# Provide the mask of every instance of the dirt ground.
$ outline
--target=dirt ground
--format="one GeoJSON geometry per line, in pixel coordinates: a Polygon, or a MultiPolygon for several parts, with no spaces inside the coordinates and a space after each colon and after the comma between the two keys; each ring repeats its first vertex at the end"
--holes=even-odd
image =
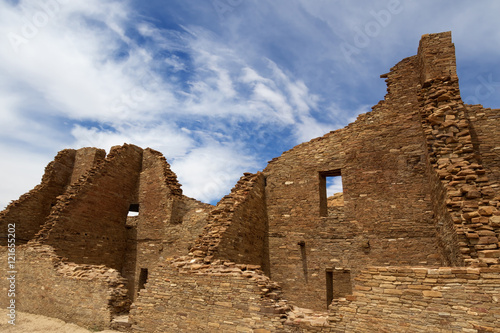
{"type": "MultiPolygon", "coordinates": [[[[73,324],[66,323],[61,320],[43,316],[21,312],[17,312],[16,321],[16,325],[14,326],[8,323],[7,310],[0,310],[0,332],[5,333],[79,333],[97,332],[95,331],[91,331],[73,324]]],[[[98,331],[101,333],[112,333],[121,332],[110,330],[103,331],[98,331]]]]}

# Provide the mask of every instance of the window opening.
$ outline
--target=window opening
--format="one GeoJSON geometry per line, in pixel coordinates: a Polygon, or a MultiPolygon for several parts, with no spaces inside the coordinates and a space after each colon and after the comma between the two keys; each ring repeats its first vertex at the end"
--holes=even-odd
{"type": "Polygon", "coordinates": [[[331,170],[333,171],[319,172],[319,184],[320,206],[320,216],[328,217],[328,206],[343,206],[343,190],[341,172],[340,170],[331,170]]]}
{"type": "Polygon", "coordinates": [[[128,214],[128,216],[138,216],[139,214],[139,204],[130,204],[128,214]]]}
{"type": "Polygon", "coordinates": [[[144,289],[146,283],[148,278],[148,269],[146,268],[141,268],[139,279],[138,288],[138,290],[140,290],[144,289]]]}

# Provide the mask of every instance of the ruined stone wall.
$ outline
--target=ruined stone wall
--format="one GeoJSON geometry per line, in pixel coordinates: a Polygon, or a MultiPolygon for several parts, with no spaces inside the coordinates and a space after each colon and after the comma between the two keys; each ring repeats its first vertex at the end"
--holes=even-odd
{"type": "Polygon", "coordinates": [[[418,93],[423,127],[427,143],[432,177],[434,212],[444,258],[447,264],[456,265],[469,264],[483,266],[499,264],[498,249],[500,231],[495,223],[491,221],[493,216],[500,215],[498,209],[498,187],[494,181],[496,172],[490,172],[482,166],[481,152],[486,152],[485,158],[489,163],[494,162],[488,152],[498,139],[493,133],[483,133],[489,127],[486,122],[480,121],[477,126],[484,139],[484,147],[480,141],[473,142],[473,135],[478,132],[470,119],[475,119],[475,114],[484,114],[479,107],[469,111],[461,99],[456,73],[454,48],[451,42],[451,33],[423,35],[419,49],[419,60],[421,71],[425,73],[421,80],[421,89],[418,93]]]}
{"type": "Polygon", "coordinates": [[[473,144],[477,147],[477,153],[478,153],[483,166],[488,172],[489,180],[497,185],[500,185],[500,144],[498,138],[500,138],[500,109],[496,109],[484,108],[480,105],[466,105],[466,115],[470,123],[472,140],[473,144]]]}
{"type": "Polygon", "coordinates": [[[229,262],[221,263],[204,264],[202,257],[192,261],[192,257],[186,257],[163,263],[152,274],[150,280],[146,285],[146,289],[140,291],[140,295],[132,307],[131,314],[132,332],[268,332],[275,331],[286,332],[280,317],[287,309],[284,303],[277,302],[272,299],[279,297],[275,290],[278,287],[259,271],[255,271],[256,266],[238,265],[229,262]]]}
{"type": "Polygon", "coordinates": [[[265,199],[265,179],[262,173],[253,174],[247,173],[237,183],[229,195],[225,196],[210,213],[203,233],[197,240],[191,251],[196,257],[203,258],[207,261],[218,259],[230,260],[238,263],[260,265],[265,272],[269,270],[267,235],[267,215],[265,199]]]}
{"type": "Polygon", "coordinates": [[[105,159],[106,153],[104,149],[100,149],[87,147],[88,148],[82,148],[77,150],[71,178],[70,185],[78,181],[80,177],[84,176],[86,172],[87,172],[105,159]]]}
{"type": "MultiPolygon", "coordinates": [[[[71,178],[76,152],[73,150],[63,150],[57,154],[54,160],[46,168],[41,184],[37,186],[29,192],[23,195],[17,200],[8,205],[6,209],[0,213],[0,217],[1,235],[7,235],[6,228],[9,223],[16,223],[16,235],[18,244],[27,242],[32,239],[42,226],[51,209],[57,202],[57,197],[63,193],[71,178]]],[[[0,237],[0,245],[5,246],[7,238],[0,237]]]]}
{"type": "Polygon", "coordinates": [[[413,56],[402,60],[385,75],[388,88],[386,98],[373,107],[373,111],[360,116],[350,128],[350,137],[346,140],[345,175],[344,185],[346,198],[345,213],[347,219],[358,225],[361,233],[357,235],[358,249],[349,257],[355,273],[358,267],[369,265],[439,265],[441,260],[436,242],[436,234],[432,218],[430,189],[428,178],[426,146],[421,127],[417,96],[418,75],[417,58],[413,56]],[[364,248],[363,252],[359,251],[359,247],[364,248]]]}
{"type": "Polygon", "coordinates": [[[201,232],[210,206],[184,196],[181,189],[176,176],[171,170],[166,160],[161,153],[148,148],[144,150],[141,173],[138,182],[138,191],[136,203],[139,207],[139,216],[128,219],[127,228],[127,246],[125,264],[122,272],[129,282],[129,296],[134,300],[139,288],[141,269],[145,280],[147,272],[152,270],[160,259],[187,254],[189,247],[201,232]]]}
{"type": "Polygon", "coordinates": [[[135,192],[142,162],[142,149],[132,145],[126,145],[119,147],[113,147],[106,160],[93,169],[83,178],[69,188],[54,207],[47,222],[37,236],[37,241],[45,244],[52,245],[58,255],[62,256],[75,263],[104,265],[121,271],[123,264],[126,245],[126,230],[125,225],[129,206],[135,192]]]}
{"type": "MultiPolygon", "coordinates": [[[[105,151],[101,149],[91,148],[82,148],[76,151],[70,149],[64,150],[58,153],[54,160],[47,165],[41,184],[22,196],[17,200],[11,203],[5,210],[0,213],[0,224],[2,227],[10,223],[16,223],[17,235],[17,239],[18,243],[25,243],[32,239],[40,230],[50,213],[52,207],[56,205],[58,196],[64,193],[68,186],[73,183],[84,174],[98,163],[104,159],[105,151]]],[[[0,238],[0,245],[6,245],[4,238],[0,238]]]]}
{"type": "Polygon", "coordinates": [[[498,294],[500,286],[500,269],[484,268],[458,268],[444,267],[437,269],[409,267],[374,267],[366,269],[356,277],[353,295],[332,304],[330,314],[330,326],[345,332],[460,332],[500,332],[498,321],[500,317],[500,300],[498,294]]]}
{"type": "Polygon", "coordinates": [[[441,261],[432,215],[425,140],[421,129],[417,91],[419,76],[416,57],[410,57],[402,61],[383,76],[388,81],[388,93],[385,100],[374,107],[372,112],[359,116],[355,122],[342,129],[298,146],[272,161],[264,171],[267,178],[266,196],[269,219],[271,271],[272,278],[282,284],[286,298],[301,306],[317,309],[326,308],[325,269],[337,266],[351,268],[354,275],[360,268],[370,264],[383,265],[439,265],[441,261]],[[339,223],[337,219],[320,216],[322,176],[341,174],[344,191],[344,205],[345,222],[339,223]]]}
{"type": "MultiPolygon", "coordinates": [[[[16,310],[57,318],[89,328],[102,330],[108,328],[111,320],[116,314],[127,311],[130,305],[126,296],[125,281],[119,275],[117,271],[104,266],[79,265],[62,262],[60,257],[56,256],[50,246],[39,246],[35,247],[25,245],[16,247],[16,285],[15,298],[16,310]]],[[[0,289],[3,295],[0,299],[1,308],[7,308],[7,279],[3,277],[0,281],[0,289]]],[[[0,252],[0,259],[6,263],[6,247],[1,247],[0,252]]],[[[18,321],[22,319],[18,314],[18,321]]]]}

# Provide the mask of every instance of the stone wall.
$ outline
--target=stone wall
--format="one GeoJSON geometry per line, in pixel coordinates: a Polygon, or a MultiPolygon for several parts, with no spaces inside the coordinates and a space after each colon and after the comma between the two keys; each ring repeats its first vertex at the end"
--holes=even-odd
{"type": "Polygon", "coordinates": [[[259,332],[284,331],[283,321],[280,315],[285,313],[288,309],[285,303],[273,300],[279,297],[279,290],[276,284],[272,282],[258,270],[258,266],[246,265],[237,265],[233,263],[219,261],[209,264],[205,264],[202,258],[185,257],[163,263],[152,273],[149,281],[132,307],[131,318],[133,332],[259,332]]]}
{"type": "MultiPolygon", "coordinates": [[[[15,298],[16,310],[57,318],[89,328],[102,330],[109,327],[111,319],[116,315],[127,311],[130,305],[126,296],[125,281],[117,271],[104,266],[78,265],[71,263],[65,263],[56,255],[50,246],[31,246],[23,245],[16,248],[16,275],[15,298]]],[[[8,287],[6,278],[1,278],[0,283],[0,288],[2,292],[0,299],[0,306],[5,309],[9,300],[6,296],[8,287]]],[[[0,259],[6,263],[6,248],[2,246],[0,259]]],[[[19,316],[17,320],[23,320],[19,316]]]]}
{"type": "Polygon", "coordinates": [[[128,145],[113,148],[106,160],[100,150],[63,151],[48,168],[41,185],[0,214],[1,221],[20,221],[20,243],[26,242],[43,225],[35,238],[20,249],[20,302],[36,312],[88,325],[93,315],[98,326],[103,327],[118,313],[126,310],[130,300],[135,300],[130,317],[135,332],[379,332],[497,332],[500,315],[498,292],[500,288],[500,204],[499,111],[466,105],[461,101],[451,33],[423,35],[417,55],[402,60],[383,76],[388,85],[386,98],[346,127],[297,146],[271,161],[262,173],[245,173],[230,193],[214,207],[183,196],[178,180],[161,153],[128,145]],[[342,176],[343,201],[327,199],[327,178],[342,176]],[[138,216],[127,216],[128,210],[138,210],[138,216]],[[29,300],[23,290],[31,290],[29,300]]]}
{"type": "MultiPolygon", "coordinates": [[[[470,264],[482,266],[497,265],[500,258],[498,248],[500,231],[495,223],[491,222],[492,216],[499,215],[498,185],[493,181],[496,177],[494,168],[490,167],[491,172],[483,167],[481,153],[486,153],[485,159],[490,165],[495,162],[491,155],[492,145],[499,140],[493,133],[484,134],[489,127],[488,121],[483,119],[484,114],[480,108],[465,107],[461,99],[456,73],[454,48],[451,42],[451,33],[423,35],[420,45],[419,56],[421,71],[426,73],[420,82],[422,90],[418,91],[422,124],[426,138],[431,170],[438,175],[433,177],[434,210],[443,253],[447,263],[454,265],[470,264]],[[479,130],[485,136],[492,136],[485,139],[484,144],[480,141],[473,142],[473,135],[479,130]],[[479,114],[482,120],[474,127],[470,120],[475,118],[475,114],[479,114]]],[[[491,122],[497,122],[494,116],[491,122]]]]}
{"type": "Polygon", "coordinates": [[[252,174],[246,173],[237,183],[229,195],[225,196],[210,213],[204,231],[197,240],[191,251],[196,257],[203,257],[208,262],[217,259],[225,259],[244,264],[260,265],[264,271],[269,272],[267,233],[267,216],[265,196],[265,179],[263,173],[252,174]]]}
{"type": "Polygon", "coordinates": [[[172,172],[168,163],[161,153],[148,148],[143,153],[142,170],[138,179],[136,199],[133,203],[139,206],[139,216],[127,219],[127,246],[125,262],[122,272],[129,282],[129,295],[132,300],[136,297],[139,288],[141,271],[144,276],[157,265],[158,260],[187,254],[189,248],[202,230],[205,224],[208,212],[212,206],[183,196],[176,175],[172,172]]]}
{"type": "Polygon", "coordinates": [[[121,271],[123,264],[126,245],[126,230],[125,226],[128,211],[135,192],[142,161],[142,149],[132,145],[125,145],[121,147],[114,147],[105,161],[94,168],[76,183],[72,185],[58,201],[50,215],[47,222],[37,236],[37,241],[45,244],[52,245],[58,255],[62,256],[75,263],[104,265],[121,271]]]}
{"type": "MultiPolygon", "coordinates": [[[[75,182],[84,174],[105,158],[105,150],[94,148],[82,148],[76,151],[71,149],[64,150],[58,153],[54,160],[47,165],[40,185],[36,186],[34,189],[23,195],[17,200],[11,203],[5,210],[0,213],[0,224],[2,228],[9,223],[16,223],[17,237],[17,243],[25,243],[32,239],[40,230],[49,215],[52,208],[58,201],[57,197],[63,194],[69,185],[75,182]]],[[[0,245],[6,245],[4,237],[0,237],[0,245]]],[[[4,234],[1,230],[0,234],[4,234]]]]}
{"type": "MultiPolygon", "coordinates": [[[[7,235],[6,226],[11,223],[16,223],[17,240],[18,244],[27,242],[32,239],[42,226],[51,209],[57,202],[57,197],[63,193],[71,178],[76,151],[72,150],[63,150],[57,154],[54,160],[46,167],[45,172],[40,185],[23,195],[17,200],[8,205],[6,209],[0,213],[0,223],[1,229],[0,233],[2,236],[7,235]]],[[[0,245],[6,246],[6,238],[0,237],[0,245]]]]}
{"type": "Polygon", "coordinates": [[[331,305],[330,320],[331,326],[346,332],[466,332],[474,333],[483,332],[500,332],[498,324],[500,317],[500,297],[498,293],[500,286],[500,268],[460,268],[444,267],[437,269],[409,267],[373,267],[366,269],[356,277],[353,295],[336,301],[331,305]]]}
{"type": "Polygon", "coordinates": [[[70,185],[78,181],[80,177],[84,176],[91,168],[95,167],[99,163],[105,160],[106,154],[105,149],[99,149],[87,147],[85,148],[77,149],[70,185]]]}
{"type": "Polygon", "coordinates": [[[382,77],[387,78],[388,92],[386,98],[375,106],[371,112],[359,116],[357,120],[346,127],[296,147],[270,162],[264,173],[267,178],[266,196],[269,220],[271,271],[272,278],[282,284],[286,297],[301,306],[317,309],[326,308],[325,269],[338,267],[351,267],[354,277],[360,268],[370,264],[383,265],[422,265],[439,266],[442,261],[437,243],[437,236],[433,221],[425,138],[422,132],[417,94],[419,81],[418,60],[415,56],[403,60],[382,77]],[[339,175],[343,178],[345,223],[340,223],[337,219],[321,216],[322,187],[324,176],[339,175]]]}
{"type": "Polygon", "coordinates": [[[472,142],[477,148],[483,167],[487,170],[491,182],[493,182],[498,186],[500,183],[500,146],[498,139],[500,136],[500,109],[496,109],[484,108],[480,105],[466,105],[466,115],[470,123],[471,130],[472,142]]]}

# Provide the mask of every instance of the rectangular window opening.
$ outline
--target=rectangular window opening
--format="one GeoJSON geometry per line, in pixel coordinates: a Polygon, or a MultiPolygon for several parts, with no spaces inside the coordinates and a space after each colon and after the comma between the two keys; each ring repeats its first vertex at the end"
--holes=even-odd
{"type": "Polygon", "coordinates": [[[128,214],[128,216],[138,216],[139,214],[139,204],[130,204],[128,214]]]}
{"type": "Polygon", "coordinates": [[[140,274],[139,277],[138,290],[140,290],[144,289],[146,282],[147,284],[148,274],[148,269],[146,268],[141,268],[140,274]]]}
{"type": "Polygon", "coordinates": [[[319,181],[320,203],[320,216],[328,217],[328,207],[341,207],[344,205],[343,192],[342,179],[341,174],[341,170],[330,170],[332,171],[320,172],[319,175],[319,181]]]}

